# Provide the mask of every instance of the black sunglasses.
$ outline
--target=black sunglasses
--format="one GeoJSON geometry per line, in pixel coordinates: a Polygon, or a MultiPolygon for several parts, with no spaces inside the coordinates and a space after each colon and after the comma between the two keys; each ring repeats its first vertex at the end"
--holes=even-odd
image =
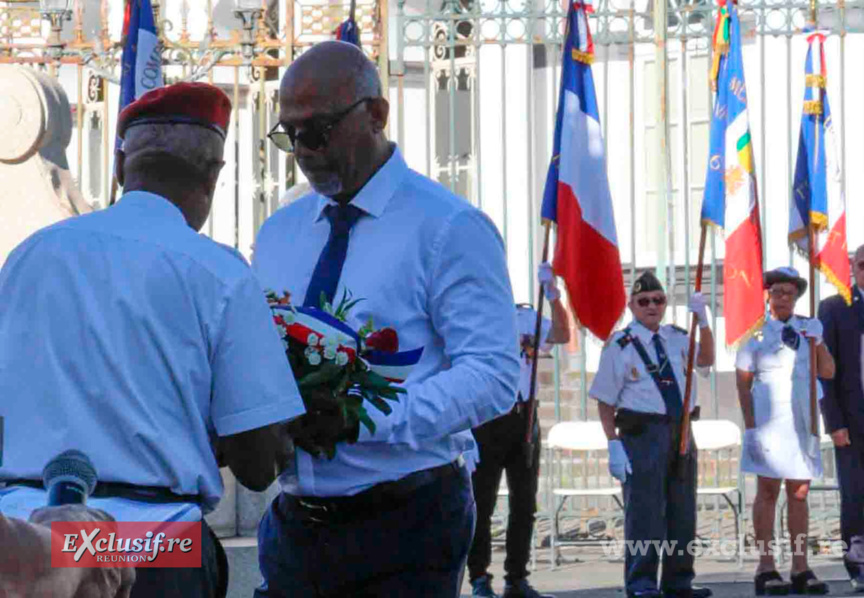
{"type": "Polygon", "coordinates": [[[346,116],[358,106],[374,98],[363,98],[341,112],[325,117],[316,117],[308,120],[298,128],[293,125],[286,125],[279,121],[266,136],[281,150],[292,154],[298,141],[309,150],[316,151],[322,149],[328,145],[332,131],[346,116]]]}
{"type": "Polygon", "coordinates": [[[658,297],[650,298],[645,298],[645,297],[637,299],[636,304],[643,308],[649,306],[652,302],[656,306],[660,306],[665,305],[667,300],[665,296],[658,297]]]}

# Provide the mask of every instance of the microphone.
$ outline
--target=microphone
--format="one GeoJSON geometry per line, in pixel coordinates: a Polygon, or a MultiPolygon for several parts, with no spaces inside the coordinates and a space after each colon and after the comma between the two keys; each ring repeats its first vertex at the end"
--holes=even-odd
{"type": "Polygon", "coordinates": [[[48,493],[48,506],[57,506],[69,504],[86,504],[87,497],[94,491],[97,483],[97,475],[93,464],[85,454],[77,450],[67,450],[54,458],[43,468],[43,484],[48,493]]]}

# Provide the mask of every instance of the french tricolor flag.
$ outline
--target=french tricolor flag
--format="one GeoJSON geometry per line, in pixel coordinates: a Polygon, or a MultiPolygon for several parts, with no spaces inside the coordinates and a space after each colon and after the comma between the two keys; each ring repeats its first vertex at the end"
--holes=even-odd
{"type": "Polygon", "coordinates": [[[542,207],[542,218],[557,223],[556,244],[553,265],[554,271],[565,280],[571,307],[577,320],[600,339],[606,340],[624,311],[626,302],[613,207],[608,181],[603,138],[591,68],[594,52],[586,13],[592,11],[591,5],[583,2],[571,2],[568,12],[568,28],[562,65],[562,78],[552,160],[548,172],[542,207]]]}

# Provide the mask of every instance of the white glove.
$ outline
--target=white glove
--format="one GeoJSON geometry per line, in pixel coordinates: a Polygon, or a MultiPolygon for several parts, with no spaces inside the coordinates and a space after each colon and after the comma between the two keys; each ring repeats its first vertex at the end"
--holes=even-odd
{"type": "Polygon", "coordinates": [[[705,327],[709,325],[707,316],[706,305],[706,301],[701,292],[694,292],[691,296],[689,301],[688,308],[690,312],[694,313],[699,323],[700,327],[705,327]]]}
{"type": "Polygon", "coordinates": [[[623,484],[626,480],[628,474],[632,474],[631,463],[621,440],[616,440],[608,441],[609,461],[609,470],[611,475],[617,479],[623,484]]]}
{"type": "Polygon", "coordinates": [[[766,461],[762,445],[756,433],[756,429],[745,429],[743,443],[743,451],[748,454],[752,462],[759,464],[763,463],[766,461]]]}
{"type": "Polygon", "coordinates": [[[805,320],[802,331],[806,339],[814,338],[817,346],[823,343],[823,327],[821,321],[816,318],[812,318],[805,320]]]}
{"type": "Polygon", "coordinates": [[[560,298],[560,292],[557,286],[555,276],[551,264],[547,262],[544,262],[538,265],[538,278],[543,288],[544,294],[549,302],[554,302],[560,298]]]}

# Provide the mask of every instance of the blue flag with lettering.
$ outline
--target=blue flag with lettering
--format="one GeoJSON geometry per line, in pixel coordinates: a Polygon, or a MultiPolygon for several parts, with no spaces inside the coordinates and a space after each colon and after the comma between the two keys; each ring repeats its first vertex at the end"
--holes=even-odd
{"type": "MultiPolygon", "coordinates": [[[[161,49],[154,21],[151,0],[127,0],[124,18],[121,87],[118,114],[127,106],[147,92],[163,85],[161,49]]],[[[116,146],[119,148],[119,138],[116,146]]]]}

